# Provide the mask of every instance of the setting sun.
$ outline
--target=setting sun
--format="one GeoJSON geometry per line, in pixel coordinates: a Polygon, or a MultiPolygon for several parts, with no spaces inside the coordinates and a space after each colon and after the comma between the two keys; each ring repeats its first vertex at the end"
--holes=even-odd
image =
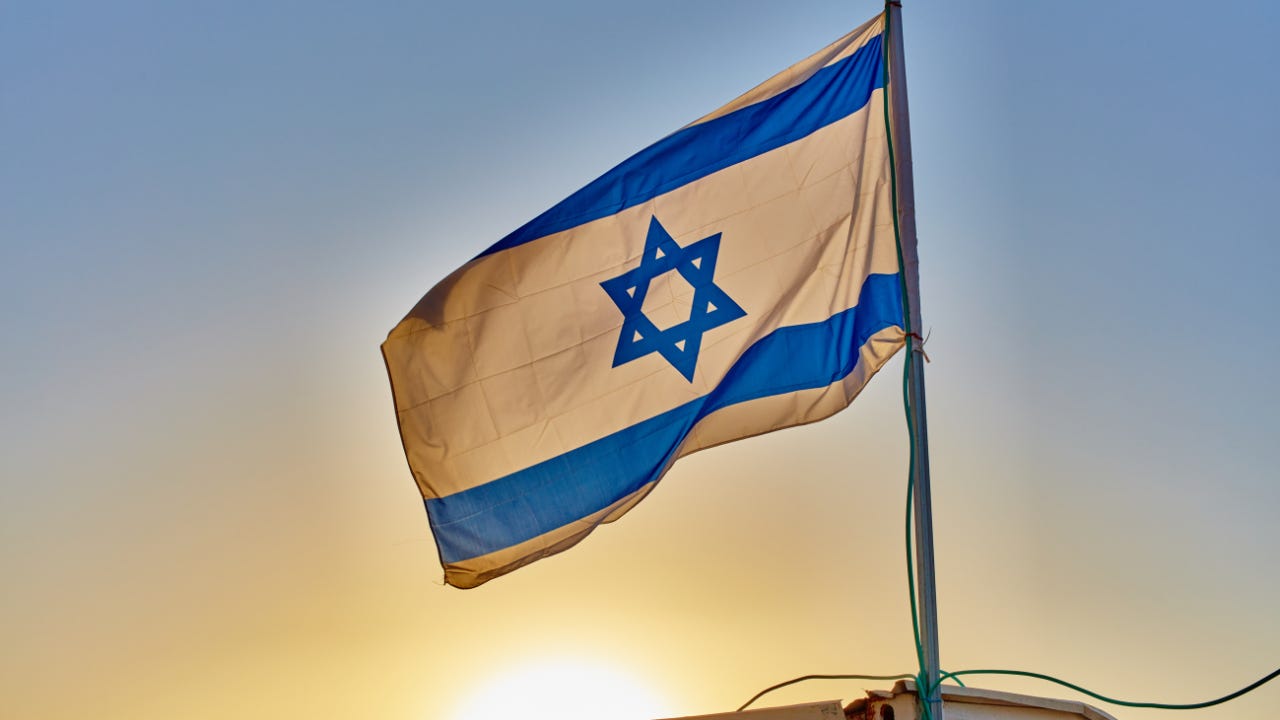
{"type": "Polygon", "coordinates": [[[594,720],[603,716],[619,720],[648,720],[675,715],[666,701],[632,675],[598,663],[575,659],[560,658],[533,661],[501,671],[482,683],[463,700],[451,716],[451,720],[486,720],[513,712],[528,720],[594,720]]]}

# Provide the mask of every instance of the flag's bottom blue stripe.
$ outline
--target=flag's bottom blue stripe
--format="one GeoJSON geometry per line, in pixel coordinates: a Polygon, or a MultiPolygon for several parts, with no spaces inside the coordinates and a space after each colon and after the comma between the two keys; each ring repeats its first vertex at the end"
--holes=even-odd
{"type": "Polygon", "coordinates": [[[901,325],[903,315],[898,273],[869,275],[861,289],[857,306],[841,312],[822,322],[781,328],[758,340],[737,360],[714,390],[695,400],[539,464],[456,494],[426,500],[429,519],[445,564],[485,555],[524,542],[605,509],[658,478],[695,424],[713,412],[735,404],[776,395],[829,386],[847,376],[858,363],[860,347],[874,334],[888,327],[901,325]]]}

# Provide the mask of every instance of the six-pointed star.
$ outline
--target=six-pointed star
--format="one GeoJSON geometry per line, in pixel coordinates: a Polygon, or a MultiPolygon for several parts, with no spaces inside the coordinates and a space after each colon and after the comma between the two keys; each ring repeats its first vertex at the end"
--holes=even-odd
{"type": "Polygon", "coordinates": [[[657,351],[690,382],[693,378],[703,333],[746,315],[745,311],[714,283],[714,272],[721,235],[717,233],[684,247],[678,245],[654,215],[651,220],[640,265],[600,284],[623,314],[624,319],[613,361],[615,367],[657,351]],[[665,329],[659,329],[644,313],[642,309],[651,281],[672,269],[676,271],[695,289],[689,319],[665,329]]]}

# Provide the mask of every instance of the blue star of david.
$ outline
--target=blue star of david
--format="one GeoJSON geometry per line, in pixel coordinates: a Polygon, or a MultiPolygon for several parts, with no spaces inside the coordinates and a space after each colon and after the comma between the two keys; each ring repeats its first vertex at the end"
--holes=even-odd
{"type": "Polygon", "coordinates": [[[745,311],[713,282],[721,235],[717,233],[681,248],[653,215],[651,220],[640,265],[600,284],[622,313],[624,318],[613,361],[613,368],[654,352],[658,353],[688,380],[692,381],[704,333],[746,315],[745,311]],[[642,308],[651,282],[662,274],[676,270],[695,289],[689,319],[663,330],[657,327],[644,313],[642,308]]]}

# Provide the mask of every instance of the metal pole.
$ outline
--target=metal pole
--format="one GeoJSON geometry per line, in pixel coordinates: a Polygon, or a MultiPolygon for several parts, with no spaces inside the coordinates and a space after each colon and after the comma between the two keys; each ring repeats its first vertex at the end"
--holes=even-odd
{"type": "MultiPolygon", "coordinates": [[[[944,720],[941,694],[938,687],[940,671],[929,464],[923,353],[913,351],[906,361],[911,364],[908,400],[915,435],[914,502],[918,606],[926,687],[918,688],[920,701],[927,704],[932,720],[944,720]]],[[[908,290],[909,318],[912,333],[919,333],[922,327],[919,294],[919,283],[908,103],[902,38],[901,3],[891,0],[885,5],[889,24],[889,76],[890,112],[897,178],[899,225],[908,290]]]]}

